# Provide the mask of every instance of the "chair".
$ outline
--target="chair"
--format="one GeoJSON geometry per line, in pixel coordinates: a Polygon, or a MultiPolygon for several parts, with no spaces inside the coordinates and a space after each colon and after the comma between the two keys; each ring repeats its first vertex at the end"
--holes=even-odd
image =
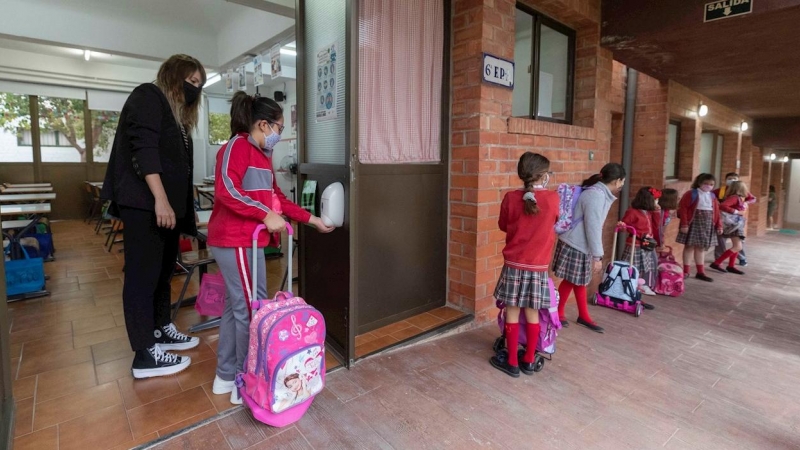
{"type": "Polygon", "coordinates": [[[111,228],[108,233],[106,241],[107,252],[110,253],[115,243],[123,243],[125,239],[116,239],[124,230],[124,225],[121,219],[111,217],[111,228]]]}
{"type": "Polygon", "coordinates": [[[181,307],[184,297],[193,274],[196,269],[200,268],[200,275],[201,281],[203,273],[205,273],[207,266],[216,262],[210,250],[208,249],[200,249],[196,251],[184,252],[178,252],[177,265],[186,272],[186,277],[177,301],[173,306],[172,320],[174,321],[181,307]]]}
{"type": "Polygon", "coordinates": [[[87,198],[89,202],[89,206],[86,217],[85,222],[90,224],[92,220],[98,212],[98,207],[102,204],[99,195],[99,191],[96,187],[89,183],[85,183],[85,187],[87,194],[87,198]]]}

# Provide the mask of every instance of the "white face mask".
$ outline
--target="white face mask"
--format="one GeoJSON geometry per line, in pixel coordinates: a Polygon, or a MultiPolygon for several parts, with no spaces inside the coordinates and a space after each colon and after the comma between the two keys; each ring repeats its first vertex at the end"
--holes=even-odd
{"type": "Polygon", "coordinates": [[[726,180],[726,185],[730,186],[731,185],[735,182],[739,180],[736,179],[730,179],[726,180]]]}

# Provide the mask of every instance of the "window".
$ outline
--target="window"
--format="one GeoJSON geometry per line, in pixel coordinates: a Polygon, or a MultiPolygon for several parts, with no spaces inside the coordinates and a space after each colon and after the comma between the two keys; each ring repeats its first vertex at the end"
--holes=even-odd
{"type": "Polygon", "coordinates": [[[230,114],[222,113],[209,112],[208,115],[209,122],[208,131],[210,144],[220,145],[228,141],[231,133],[230,118],[230,114]]]}
{"type": "Polygon", "coordinates": [[[712,132],[703,132],[701,135],[701,142],[699,160],[699,169],[700,173],[712,173],[713,161],[713,154],[715,145],[714,142],[716,133],[712,132]]]}
{"type": "Polygon", "coordinates": [[[668,135],[666,151],[665,172],[665,177],[668,179],[678,179],[678,173],[679,150],[680,138],[680,122],[669,121],[668,135]]]}
{"type": "Polygon", "coordinates": [[[28,95],[0,92],[0,162],[33,162],[33,148],[31,144],[25,144],[25,134],[30,135],[31,125],[31,120],[28,95]]]}
{"type": "Polygon", "coordinates": [[[120,112],[116,111],[101,111],[91,110],[92,127],[93,161],[100,163],[108,163],[119,119],[120,112]]]}
{"type": "Polygon", "coordinates": [[[85,100],[66,98],[40,96],[38,100],[40,131],[41,159],[43,163],[58,162],[86,162],[86,151],[84,114],[85,100]]]}
{"type": "Polygon", "coordinates": [[[572,123],[573,80],[575,47],[575,32],[568,28],[519,4],[516,11],[515,64],[515,76],[512,111],[513,115],[554,122],[572,123]]]}

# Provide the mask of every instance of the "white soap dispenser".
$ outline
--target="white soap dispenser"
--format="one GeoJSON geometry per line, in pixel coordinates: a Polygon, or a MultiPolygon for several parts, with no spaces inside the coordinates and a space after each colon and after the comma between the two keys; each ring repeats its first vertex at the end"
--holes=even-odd
{"type": "Polygon", "coordinates": [[[344,194],[344,188],[341,182],[336,182],[327,186],[322,193],[321,202],[321,219],[326,226],[342,227],[343,226],[345,201],[344,194]]]}

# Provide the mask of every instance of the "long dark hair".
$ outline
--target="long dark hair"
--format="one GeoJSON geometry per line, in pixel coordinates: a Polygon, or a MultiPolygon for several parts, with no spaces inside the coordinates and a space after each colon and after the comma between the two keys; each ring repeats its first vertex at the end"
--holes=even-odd
{"type": "Polygon", "coordinates": [[[159,87],[166,97],[177,123],[184,126],[187,132],[191,132],[196,127],[198,120],[198,112],[201,102],[198,100],[187,106],[184,97],[184,81],[198,70],[201,76],[201,87],[206,83],[206,71],[198,59],[182,54],[177,54],[170,57],[160,66],[155,83],[159,87]]]}
{"type": "MultiPolygon", "coordinates": [[[[550,167],[550,161],[544,156],[540,154],[529,152],[525,152],[520,158],[518,164],[518,175],[524,184],[524,188],[526,192],[533,192],[535,184],[542,180],[547,173],[550,167]]],[[[535,199],[525,199],[525,215],[531,215],[538,214],[540,210],[535,199]]]]}
{"type": "Polygon", "coordinates": [[[708,181],[712,181],[716,184],[716,179],[713,174],[707,173],[701,173],[696,177],[691,186],[692,189],[698,189],[704,184],[708,181]]]}
{"type": "Polygon", "coordinates": [[[631,204],[632,208],[641,210],[650,211],[654,211],[656,208],[655,197],[651,191],[651,186],[646,186],[641,188],[640,188],[631,204]]]}
{"type": "Polygon", "coordinates": [[[266,97],[257,97],[251,96],[242,91],[238,91],[231,100],[231,120],[230,124],[231,130],[231,137],[239,133],[249,133],[256,122],[263,120],[273,123],[279,122],[283,115],[283,108],[275,101],[266,97]]]}
{"type": "Polygon", "coordinates": [[[623,166],[617,163],[607,163],[601,170],[599,174],[595,174],[582,182],[582,187],[588,187],[602,181],[604,184],[608,184],[614,181],[626,178],[626,172],[623,166]]]}
{"type": "Polygon", "coordinates": [[[662,190],[662,195],[659,201],[659,206],[664,210],[676,210],[678,206],[679,196],[679,192],[675,189],[670,188],[666,188],[662,190]]]}

